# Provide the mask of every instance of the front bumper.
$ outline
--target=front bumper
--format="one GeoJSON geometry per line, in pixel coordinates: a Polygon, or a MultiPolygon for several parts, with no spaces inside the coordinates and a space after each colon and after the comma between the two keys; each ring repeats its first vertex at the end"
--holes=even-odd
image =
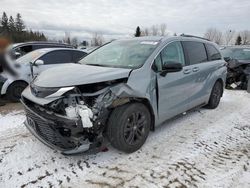
{"type": "Polygon", "coordinates": [[[22,99],[23,106],[24,105],[27,119],[26,117],[25,125],[30,132],[43,143],[52,148],[60,151],[64,154],[70,154],[83,153],[89,151],[92,147],[91,143],[86,139],[84,138],[83,133],[83,128],[77,120],[73,120],[61,117],[56,117],[45,112],[39,111],[33,107],[28,106],[22,99]]]}

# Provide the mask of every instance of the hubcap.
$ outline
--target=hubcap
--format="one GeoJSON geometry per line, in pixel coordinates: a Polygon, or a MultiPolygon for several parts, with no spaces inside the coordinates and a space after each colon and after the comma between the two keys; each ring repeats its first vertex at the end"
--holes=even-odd
{"type": "Polygon", "coordinates": [[[144,137],[145,133],[145,128],[147,121],[145,117],[145,115],[140,112],[133,112],[132,114],[128,116],[126,124],[124,130],[124,138],[127,144],[128,143],[130,145],[134,145],[138,143],[144,137]]]}

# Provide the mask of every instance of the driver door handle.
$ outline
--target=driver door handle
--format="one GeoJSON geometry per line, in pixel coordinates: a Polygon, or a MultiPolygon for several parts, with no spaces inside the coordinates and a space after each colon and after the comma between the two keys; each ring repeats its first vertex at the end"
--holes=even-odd
{"type": "Polygon", "coordinates": [[[190,74],[191,72],[191,70],[190,69],[186,69],[182,72],[185,74],[190,74]]]}
{"type": "Polygon", "coordinates": [[[199,71],[199,67],[194,67],[193,70],[193,72],[198,72],[199,71]]]}

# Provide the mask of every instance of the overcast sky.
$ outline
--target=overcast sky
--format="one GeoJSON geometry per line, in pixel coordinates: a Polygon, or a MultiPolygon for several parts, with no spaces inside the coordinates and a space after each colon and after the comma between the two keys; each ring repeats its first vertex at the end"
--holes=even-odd
{"type": "Polygon", "coordinates": [[[231,29],[240,30],[250,29],[250,0],[160,0],[73,0],[0,0],[0,14],[5,10],[8,15],[15,15],[18,11],[22,15],[26,25],[29,28],[42,31],[50,38],[59,38],[64,36],[65,31],[70,32],[71,37],[76,36],[81,39],[88,38],[95,32],[101,33],[107,38],[115,38],[128,37],[133,35],[137,26],[144,28],[156,24],[166,23],[169,31],[179,34],[183,33],[203,36],[205,30],[209,27],[215,27],[221,30],[231,29]]]}

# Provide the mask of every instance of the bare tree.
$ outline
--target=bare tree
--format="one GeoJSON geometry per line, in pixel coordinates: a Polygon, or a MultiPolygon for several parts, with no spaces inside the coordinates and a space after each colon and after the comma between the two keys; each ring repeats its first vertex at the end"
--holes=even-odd
{"type": "Polygon", "coordinates": [[[71,40],[71,44],[76,47],[78,46],[78,41],[77,37],[73,37],[71,40]]]}
{"type": "Polygon", "coordinates": [[[218,44],[222,44],[223,42],[223,37],[221,36],[223,36],[221,31],[220,31],[215,28],[209,28],[204,35],[204,37],[212,41],[217,43],[218,44]]]}
{"type": "Polygon", "coordinates": [[[204,35],[204,37],[212,41],[214,41],[217,31],[218,30],[214,28],[210,28],[208,29],[207,29],[204,35]]]}
{"type": "Polygon", "coordinates": [[[143,32],[144,32],[144,36],[149,36],[149,29],[147,28],[145,28],[143,32]]]}
{"type": "Polygon", "coordinates": [[[102,35],[97,33],[94,33],[91,40],[91,46],[100,46],[104,43],[104,39],[102,35]]]}
{"type": "Polygon", "coordinates": [[[250,44],[250,31],[248,30],[243,30],[245,31],[241,31],[240,34],[240,35],[242,39],[242,43],[243,45],[250,44]]]}
{"type": "Polygon", "coordinates": [[[71,44],[70,36],[70,32],[67,32],[66,30],[65,34],[64,41],[63,39],[64,43],[71,44]]]}
{"type": "Polygon", "coordinates": [[[224,36],[224,40],[226,45],[229,45],[232,41],[233,37],[234,39],[235,34],[235,30],[227,30],[226,32],[225,30],[224,36]]]}
{"type": "Polygon", "coordinates": [[[153,25],[151,28],[152,34],[154,36],[158,35],[159,29],[157,25],[153,25]]]}
{"type": "Polygon", "coordinates": [[[217,31],[217,32],[215,36],[214,42],[220,45],[221,44],[223,43],[223,35],[221,31],[217,31]]]}
{"type": "Polygon", "coordinates": [[[160,25],[160,28],[161,36],[165,36],[166,34],[167,25],[163,23],[163,24],[160,25]]]}

